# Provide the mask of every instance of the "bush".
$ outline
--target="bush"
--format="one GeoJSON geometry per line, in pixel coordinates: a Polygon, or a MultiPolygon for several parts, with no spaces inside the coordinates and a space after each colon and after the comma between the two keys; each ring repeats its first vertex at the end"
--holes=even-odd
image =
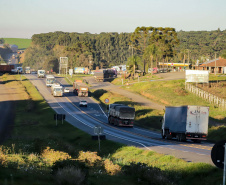
{"type": "Polygon", "coordinates": [[[80,185],[85,184],[86,179],[86,175],[81,169],[74,167],[64,167],[66,168],[59,169],[56,174],[55,176],[55,180],[57,185],[80,185]]]}
{"type": "Polygon", "coordinates": [[[62,169],[66,167],[73,167],[81,169],[86,175],[87,177],[88,175],[88,167],[85,166],[85,163],[79,162],[81,161],[66,159],[68,160],[64,160],[55,162],[53,166],[52,167],[52,174],[55,175],[59,169],[62,169]]]}
{"type": "Polygon", "coordinates": [[[101,157],[97,155],[97,152],[93,152],[87,151],[88,152],[80,151],[79,154],[78,160],[84,162],[88,165],[91,166],[96,166],[94,165],[101,166],[101,164],[100,164],[102,161],[101,157]]]}
{"type": "Polygon", "coordinates": [[[125,174],[131,176],[136,179],[137,179],[138,183],[140,181],[146,182],[149,184],[153,185],[157,185],[168,184],[168,185],[173,184],[166,175],[165,173],[158,168],[154,167],[147,166],[147,164],[141,163],[130,163],[132,164],[123,166],[122,170],[124,173],[125,174]]]}
{"type": "Polygon", "coordinates": [[[107,158],[104,162],[104,166],[106,171],[107,171],[108,174],[112,175],[116,175],[117,174],[121,171],[121,167],[119,165],[115,164],[113,164],[113,162],[108,159],[107,158]]]}
{"type": "Polygon", "coordinates": [[[71,157],[70,155],[64,152],[58,151],[54,151],[54,150],[49,148],[48,146],[43,152],[42,155],[43,161],[46,162],[47,165],[52,166],[54,162],[61,160],[70,159],[71,157]]]}

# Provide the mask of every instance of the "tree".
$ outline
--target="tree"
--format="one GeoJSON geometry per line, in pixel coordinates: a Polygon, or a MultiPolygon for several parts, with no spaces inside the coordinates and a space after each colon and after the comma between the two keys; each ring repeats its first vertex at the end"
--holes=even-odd
{"type": "MultiPolygon", "coordinates": [[[[178,37],[177,39],[177,34],[174,28],[168,28],[156,27],[158,28],[152,27],[137,27],[133,33],[131,37],[132,44],[136,49],[142,56],[144,53],[146,48],[150,45],[155,44],[161,51],[162,57],[164,60],[166,57],[168,62],[168,58],[173,57],[175,54],[174,48],[179,42],[178,37]]],[[[145,66],[146,62],[145,61],[145,57],[143,57],[144,59],[144,74],[145,72],[145,66]]]]}
{"type": "Polygon", "coordinates": [[[154,44],[149,45],[145,50],[144,55],[145,59],[146,58],[150,61],[151,65],[151,73],[153,76],[153,59],[157,60],[156,59],[159,53],[159,48],[154,44]]]}
{"type": "Polygon", "coordinates": [[[135,55],[133,56],[128,58],[127,65],[128,65],[130,70],[133,71],[134,76],[135,78],[135,72],[137,68],[138,70],[138,66],[141,62],[141,58],[139,56],[135,55]]]}

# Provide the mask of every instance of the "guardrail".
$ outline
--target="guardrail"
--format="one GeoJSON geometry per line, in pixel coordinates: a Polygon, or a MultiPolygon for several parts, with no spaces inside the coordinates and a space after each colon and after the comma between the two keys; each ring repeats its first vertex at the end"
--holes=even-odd
{"type": "Polygon", "coordinates": [[[194,86],[194,85],[187,83],[185,83],[185,89],[191,92],[204,99],[212,104],[216,105],[218,107],[222,107],[220,108],[226,109],[226,100],[222,98],[220,98],[214,95],[199,88],[194,86]]]}

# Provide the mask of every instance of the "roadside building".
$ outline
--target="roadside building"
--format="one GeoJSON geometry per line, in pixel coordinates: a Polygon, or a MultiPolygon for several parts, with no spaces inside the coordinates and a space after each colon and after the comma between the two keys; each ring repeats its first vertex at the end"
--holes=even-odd
{"type": "Polygon", "coordinates": [[[224,59],[220,57],[219,58],[212,60],[206,62],[200,65],[199,65],[198,69],[201,70],[207,70],[211,73],[216,73],[214,72],[221,74],[226,74],[226,59],[224,59]]]}

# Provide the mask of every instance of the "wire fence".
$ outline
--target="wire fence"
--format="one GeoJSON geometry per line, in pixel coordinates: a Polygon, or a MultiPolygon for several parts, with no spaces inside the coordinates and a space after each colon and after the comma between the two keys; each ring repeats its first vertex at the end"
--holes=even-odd
{"type": "Polygon", "coordinates": [[[220,108],[226,109],[226,100],[222,98],[220,98],[214,95],[199,88],[189,83],[186,83],[185,85],[185,89],[190,92],[193,93],[209,102],[212,104],[216,105],[218,107],[222,107],[220,108]]]}

